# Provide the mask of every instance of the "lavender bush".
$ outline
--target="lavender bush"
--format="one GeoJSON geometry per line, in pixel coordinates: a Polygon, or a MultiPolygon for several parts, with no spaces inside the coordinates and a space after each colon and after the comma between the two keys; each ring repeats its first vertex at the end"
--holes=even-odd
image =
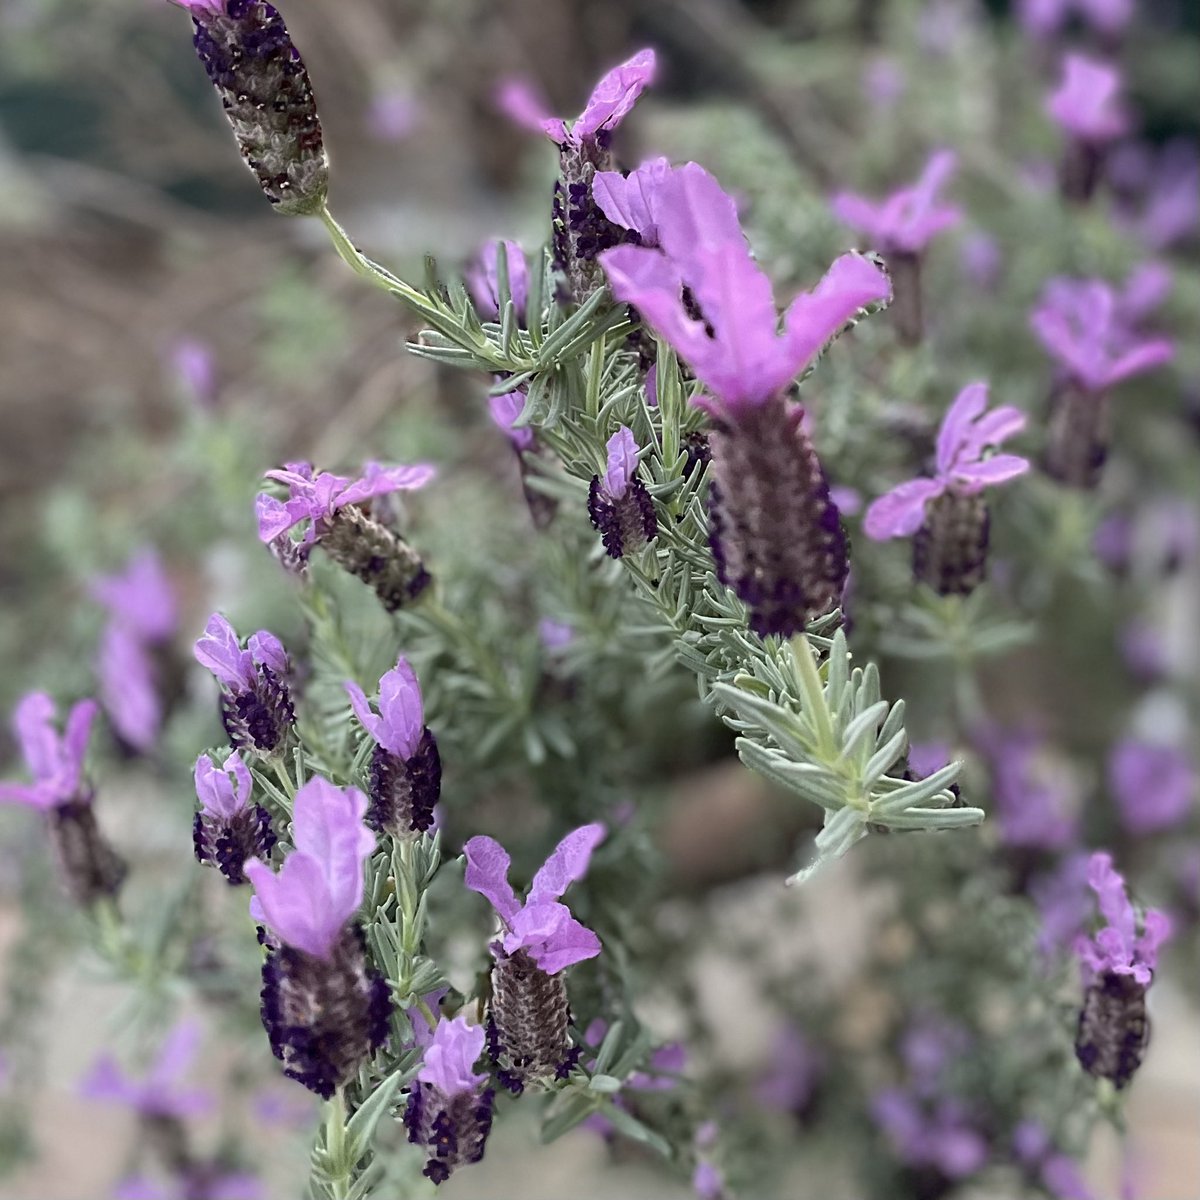
{"type": "MultiPolygon", "coordinates": [[[[498,73],[490,118],[554,144],[553,183],[529,198],[541,243],[480,226],[470,261],[384,267],[330,211],[341,186],[317,110],[322,83],[266,0],[183,0],[195,49],[252,176],[275,211],[326,235],[333,254],[412,325],[403,349],[468,398],[451,410],[415,403],[363,438],[332,391],[302,448],[219,402],[219,362],[185,329],[168,358],[187,415],[168,457],[138,447],[165,500],[96,553],[85,550],[103,519],[67,512],[48,533],[81,576],[84,618],[13,705],[17,763],[0,797],[12,809],[24,918],[0,1025],[1,1165],[19,1163],[40,1060],[38,989],[75,955],[123,996],[108,1048],[73,1081],[82,1099],[130,1110],[139,1129],[120,1180],[96,1179],[95,1195],[208,1198],[539,1194],[532,1138],[598,1143],[658,1195],[1101,1198],[1118,1189],[1085,1165],[1099,1125],[1126,1134],[1125,1100],[1157,1049],[1150,1037],[1161,970],[1186,980],[1200,900],[1195,750],[1196,446],[1196,147],[1139,142],[1140,103],[1155,100],[1132,4],[1028,2],[1003,24],[968,4],[866,4],[859,29],[825,10],[806,17],[833,70],[803,57],[801,116],[758,87],[716,111],[654,103],[669,57],[646,47],[600,76],[576,119],[555,117],[528,78],[498,73]],[[141,777],[175,797],[161,847],[122,790],[141,777]],[[284,1167],[261,1152],[275,1126],[293,1127],[284,1167]],[[195,1078],[203,1046],[223,1081],[212,1091],[195,1078]],[[633,131],[670,154],[626,159],[633,131]],[[64,898],[39,866],[43,840],[64,898]]],[[[398,91],[368,122],[401,145],[416,116],[398,91]]],[[[1167,1200],[1128,1167],[1121,1194],[1167,1200]]],[[[303,356],[320,316],[281,357],[303,356]]]]}

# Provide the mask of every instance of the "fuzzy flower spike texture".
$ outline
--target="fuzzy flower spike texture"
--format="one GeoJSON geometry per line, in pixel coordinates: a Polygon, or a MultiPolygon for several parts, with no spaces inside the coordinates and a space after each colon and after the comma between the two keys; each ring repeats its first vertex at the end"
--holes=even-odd
{"type": "Polygon", "coordinates": [[[644,321],[676,350],[708,391],[693,400],[713,417],[709,535],[719,578],[736,592],[750,610],[750,627],[759,634],[792,635],[839,603],[848,569],[846,540],[825,474],[804,425],[804,411],[785,396],[793,380],[864,308],[890,298],[888,275],[869,258],[853,253],[838,258],[814,290],[796,297],[784,315],[781,329],[770,282],[753,260],[738,221],[735,204],[703,167],[693,163],[644,179],[638,202],[654,227],[658,248],[625,244],[600,256],[615,297],[634,306],[644,321]]]}
{"type": "Polygon", "coordinates": [[[285,485],[290,493],[286,501],[263,491],[256,500],[259,535],[288,571],[303,576],[312,547],[319,544],[339,566],[371,587],[389,613],[419,597],[431,580],[418,553],[383,519],[377,503],[383,496],[423,487],[435,475],[435,468],[428,464],[386,466],[369,460],[364,466],[362,477],[355,479],[326,472],[317,472],[306,462],[288,463],[283,469],[268,471],[265,477],[285,485]],[[292,529],[307,524],[298,543],[290,536],[292,529]]]}
{"type": "Polygon", "coordinates": [[[980,382],[965,386],[947,412],[938,435],[935,477],[908,480],[875,501],[868,509],[863,523],[866,534],[874,540],[913,536],[914,577],[941,594],[969,594],[985,578],[989,516],[982,494],[984,488],[1009,481],[1029,471],[1029,461],[1017,455],[989,453],[1001,442],[1025,429],[1026,416],[1011,405],[988,410],[988,384],[980,382]]]}
{"type": "Polygon", "coordinates": [[[386,1040],[390,1007],[389,987],[367,959],[365,940],[354,919],[364,900],[364,865],[376,846],[376,836],[362,823],[368,801],[356,788],[342,789],[317,776],[297,790],[291,835],[294,847],[277,875],[260,859],[248,860],[243,870],[256,891],[252,910],[266,927],[270,949],[263,966],[262,1017],[274,1054],[283,1062],[285,1074],[326,1098],[355,1074],[362,1063],[386,1040]]]}
{"type": "Polygon", "coordinates": [[[550,1076],[564,1077],[577,1057],[568,1035],[570,1016],[563,974],[565,968],[600,954],[601,946],[598,936],[575,919],[560,899],[570,885],[585,875],[593,852],[607,834],[604,825],[594,822],[565,836],[533,878],[526,900],[520,902],[507,878],[511,859],[500,844],[488,836],[474,836],[463,846],[467,862],[465,886],[488,898],[503,924],[500,936],[493,942],[492,999],[488,1021],[489,1050],[502,1084],[518,1093],[530,1082],[550,1076]]]}

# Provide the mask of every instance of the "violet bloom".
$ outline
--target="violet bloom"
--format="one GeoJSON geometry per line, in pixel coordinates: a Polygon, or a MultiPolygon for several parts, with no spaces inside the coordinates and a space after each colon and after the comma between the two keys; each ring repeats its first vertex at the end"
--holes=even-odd
{"type": "Polygon", "coordinates": [[[755,1084],[755,1097],[763,1107],[790,1114],[798,1121],[805,1122],[811,1115],[819,1086],[826,1067],[825,1057],[817,1046],[792,1026],[783,1026],[772,1040],[770,1060],[755,1084]]]}
{"type": "Polygon", "coordinates": [[[627,175],[617,171],[599,171],[594,178],[592,192],[593,198],[607,219],[632,234],[635,244],[647,247],[659,246],[658,223],[658,208],[662,198],[664,185],[674,171],[668,158],[658,157],[645,162],[627,175]]]}
{"type": "Polygon", "coordinates": [[[1044,740],[1027,730],[993,730],[983,737],[983,746],[990,763],[999,837],[1003,844],[1015,850],[1040,851],[1061,851],[1075,844],[1079,830],[1076,789],[1070,776],[1054,761],[1044,740]]]}
{"type": "Polygon", "coordinates": [[[982,1134],[973,1127],[963,1105],[949,1098],[930,1105],[902,1087],[884,1088],[874,1095],[870,1107],[872,1116],[887,1138],[898,1159],[908,1166],[936,1171],[947,1183],[969,1178],[983,1167],[988,1157],[988,1145],[982,1134]]]}
{"type": "Polygon", "coordinates": [[[194,655],[197,661],[213,673],[222,688],[221,715],[226,733],[234,749],[267,757],[283,753],[287,746],[295,720],[288,680],[290,664],[282,643],[271,633],[261,630],[250,636],[244,649],[227,619],[215,612],[208,621],[204,635],[194,644],[194,655]]]}
{"type": "Polygon", "coordinates": [[[323,210],[329,181],[321,127],[307,70],[277,8],[263,0],[181,0],[194,25],[193,46],[218,94],[244,160],[275,210],[286,215],[313,215],[323,210]]]}
{"type": "Polygon", "coordinates": [[[1195,807],[1197,791],[1197,775],[1195,765],[1188,752],[1177,748],[1127,738],[1116,746],[1109,763],[1110,786],[1116,798],[1122,825],[1131,834],[1142,836],[1172,828],[1184,822],[1195,807]]]}
{"type": "Polygon", "coordinates": [[[194,784],[201,806],[194,816],[193,839],[195,857],[199,863],[215,866],[232,886],[247,882],[243,868],[247,859],[258,858],[268,860],[277,840],[273,830],[269,813],[261,805],[251,804],[253,778],[237,751],[229,755],[219,770],[208,755],[202,755],[195,761],[194,784]]]}
{"type": "Polygon", "coordinates": [[[550,1076],[565,1078],[580,1054],[570,1046],[568,1001],[562,972],[566,967],[600,954],[601,944],[596,934],[579,923],[559,899],[570,884],[585,875],[593,852],[607,832],[602,824],[594,822],[565,836],[533,878],[526,900],[520,904],[507,878],[511,858],[492,837],[474,836],[463,846],[467,862],[465,885],[490,900],[504,927],[493,944],[492,998],[488,1020],[489,1050],[502,1084],[516,1094],[530,1082],[550,1076]]]}
{"type": "Polygon", "coordinates": [[[143,642],[125,625],[112,621],[102,634],[97,665],[101,699],[114,731],[122,743],[132,751],[144,754],[154,749],[162,724],[162,704],[157,690],[155,663],[143,642]]]}
{"type": "Polygon", "coordinates": [[[481,1161],[492,1122],[494,1090],[487,1086],[488,1074],[474,1072],[474,1065],[483,1053],[486,1036],[483,1026],[471,1025],[463,1014],[452,1019],[441,1019],[425,1046],[423,1063],[409,1091],[409,1097],[403,1118],[410,1142],[427,1150],[427,1160],[422,1173],[436,1184],[444,1182],[456,1168],[481,1161]]]}
{"type": "Polygon", "coordinates": [[[991,454],[990,450],[1025,428],[1025,415],[1009,405],[988,411],[988,385],[981,382],[965,386],[946,413],[938,435],[935,477],[906,481],[872,503],[865,514],[864,531],[875,541],[914,535],[913,560],[915,578],[941,594],[969,594],[985,577],[989,526],[988,510],[981,494],[985,487],[1006,482],[1029,471],[1029,461],[1013,454],[991,454]]]}
{"type": "Polygon", "coordinates": [[[217,392],[217,380],[214,356],[211,345],[193,337],[180,337],[171,348],[169,356],[170,367],[176,379],[188,398],[204,409],[212,408],[217,392]]]}
{"type": "Polygon", "coordinates": [[[576,302],[582,302],[603,283],[595,262],[599,253],[621,240],[593,201],[592,186],[596,173],[612,167],[611,140],[614,131],[630,112],[644,88],[654,81],[657,56],[647,48],[612,70],[599,81],[581,114],[572,124],[543,112],[530,91],[509,85],[500,96],[506,111],[521,123],[545,134],[559,146],[561,176],[554,186],[552,247],[556,266],[566,277],[568,291],[576,302]]]}
{"type": "Polygon", "coordinates": [[[1020,0],[1017,9],[1018,19],[1025,30],[1035,37],[1046,38],[1060,31],[1073,15],[1077,15],[1097,31],[1110,36],[1120,33],[1128,24],[1134,13],[1134,0],[1020,0]]]}
{"type": "Polygon", "coordinates": [[[380,141],[397,142],[404,140],[413,132],[421,117],[421,105],[409,91],[403,88],[393,87],[379,93],[372,98],[366,116],[367,127],[371,134],[380,141]]]}
{"type": "Polygon", "coordinates": [[[1145,997],[1156,967],[1159,948],[1172,932],[1168,917],[1157,909],[1147,909],[1142,917],[1140,934],[1134,908],[1127,896],[1123,877],[1115,871],[1110,854],[1096,851],[1088,862],[1088,885],[1096,895],[1100,913],[1106,922],[1094,935],[1078,937],[1074,946],[1083,970],[1085,991],[1075,1043],[1076,1055],[1083,1069],[1093,1076],[1110,1080],[1118,1090],[1127,1086],[1143,1059],[1149,1033],[1145,997]]]}
{"type": "Polygon", "coordinates": [[[359,1068],[387,1038],[391,1001],[387,983],[368,961],[364,936],[354,919],[364,899],[363,866],[377,845],[375,835],[362,824],[367,800],[356,788],[341,789],[316,776],[301,787],[295,796],[291,837],[294,847],[277,875],[259,859],[248,860],[243,870],[255,889],[256,909],[277,945],[271,948],[263,965],[262,1018],[275,1056],[283,1062],[284,1073],[326,1099],[356,1074],[359,1068]]]}
{"type": "Polygon", "coordinates": [[[639,448],[631,429],[622,425],[606,444],[607,462],[604,477],[594,476],[590,485],[587,506],[592,525],[600,533],[607,554],[614,558],[638,551],[657,536],[658,524],[653,502],[644,484],[637,477],[639,448]]]}
{"type": "Polygon", "coordinates": [[[148,1071],[139,1078],[126,1074],[111,1055],[101,1055],[80,1085],[80,1093],[84,1098],[127,1107],[148,1118],[166,1118],[181,1121],[203,1115],[212,1109],[215,1099],[211,1091],[187,1086],[184,1081],[195,1063],[203,1038],[202,1028],[196,1021],[183,1021],[168,1034],[148,1071]]]}
{"type": "Polygon", "coordinates": [[[725,1189],[725,1179],[719,1168],[710,1159],[702,1158],[697,1163],[693,1171],[691,1182],[693,1191],[700,1200],[726,1200],[728,1194],[725,1189]]]}
{"type": "Polygon", "coordinates": [[[466,283],[480,315],[486,320],[498,320],[502,317],[498,270],[499,251],[503,249],[508,281],[508,294],[512,301],[518,324],[522,327],[526,326],[529,285],[529,269],[525,255],[518,243],[508,240],[494,239],[484,244],[476,258],[466,272],[466,283]]]}
{"type": "Polygon", "coordinates": [[[1041,926],[1038,936],[1038,950],[1047,956],[1070,948],[1091,915],[1092,905],[1087,886],[1089,856],[1084,850],[1066,854],[1054,868],[1033,878],[1029,885],[1029,895],[1039,911],[1041,926]]]}
{"type": "Polygon", "coordinates": [[[1200,222],[1200,159],[1194,143],[1183,139],[1168,142],[1154,158],[1147,153],[1146,161],[1136,172],[1136,190],[1140,195],[1140,206],[1134,212],[1123,212],[1123,223],[1150,251],[1161,252],[1188,238],[1200,222]]]}
{"type": "Polygon", "coordinates": [[[436,740],[424,721],[423,700],[415,673],[405,658],[399,657],[396,667],[384,674],[379,682],[379,716],[372,711],[362,690],[354,681],[344,684],[359,721],[376,743],[368,773],[369,808],[365,819],[371,828],[398,838],[413,838],[434,826],[434,809],[440,794],[442,768],[436,740]]]}
{"type": "Polygon", "coordinates": [[[145,1176],[133,1176],[121,1181],[113,1193],[113,1200],[223,1200],[266,1200],[267,1195],[262,1180],[252,1174],[228,1170],[222,1163],[192,1164],[187,1172],[168,1184],[159,1183],[145,1176]]]}
{"type": "Polygon", "coordinates": [[[1084,202],[1090,198],[1101,176],[1104,154],[1108,145],[1129,130],[1129,118],[1121,100],[1122,78],[1116,67],[1080,54],[1067,54],[1063,61],[1063,75],[1059,87],[1046,101],[1046,111],[1068,136],[1061,176],[1062,193],[1069,201],[1084,202]]]}
{"type": "Polygon", "coordinates": [[[116,893],[125,877],[126,867],[100,832],[92,805],[93,791],[84,778],[83,767],[91,728],[98,708],[94,700],[82,700],[71,708],[63,734],[57,730],[57,707],[46,693],[37,692],[24,695],[13,715],[13,729],[32,780],[31,784],[0,783],[0,803],[22,803],[43,813],[48,835],[64,886],[75,901],[85,907],[116,893]]]}
{"type": "Polygon", "coordinates": [[[1013,1134],[1014,1157],[1032,1179],[1039,1181],[1048,1192],[1059,1200],[1096,1200],[1084,1181],[1078,1165],[1073,1158],[1055,1149],[1048,1132],[1039,1121],[1028,1119],[1019,1123],[1013,1134]]]}
{"type": "Polygon", "coordinates": [[[154,547],[144,547],[133,555],[121,573],[97,576],[89,588],[92,597],[107,608],[112,619],[122,625],[144,643],[156,644],[168,641],[176,633],[179,623],[176,591],[154,547]]]}
{"type": "Polygon", "coordinates": [[[888,297],[887,276],[870,260],[851,253],[838,259],[814,291],[797,297],[785,314],[782,332],[769,281],[752,259],[739,226],[734,202],[704,169],[692,162],[671,172],[659,185],[655,204],[660,250],[626,245],[608,251],[600,257],[616,298],[634,305],[645,322],[675,349],[711,394],[694,400],[714,417],[711,445],[710,539],[719,576],[749,607],[751,628],[757,633],[789,636],[837,605],[848,569],[845,535],[822,468],[803,424],[803,409],[788,403],[785,392],[795,377],[866,306],[888,297]]]}
{"type": "Polygon", "coordinates": [[[370,586],[390,613],[417,597],[431,581],[418,554],[406,541],[369,511],[369,502],[382,496],[424,486],[436,472],[430,464],[387,467],[373,461],[365,463],[362,477],[354,480],[327,472],[315,473],[309,463],[288,463],[284,469],[266,472],[266,477],[285,484],[291,494],[286,502],[261,492],[256,501],[260,541],[271,546],[287,567],[295,555],[303,562],[313,546],[319,544],[340,567],[370,586]],[[297,547],[288,532],[307,521],[307,527],[297,547]]]}
{"type": "Polygon", "coordinates": [[[1043,465],[1049,474],[1071,487],[1095,488],[1108,451],[1108,390],[1120,382],[1170,361],[1175,349],[1169,340],[1138,335],[1130,326],[1122,312],[1120,296],[1112,286],[1099,279],[1079,280],[1059,278],[1050,280],[1031,316],[1031,327],[1059,367],[1059,377],[1053,393],[1043,465]]]}
{"type": "Polygon", "coordinates": [[[968,281],[981,291],[989,291],[994,288],[1001,274],[1004,265],[1003,254],[997,240],[987,233],[976,231],[965,237],[960,248],[960,259],[963,271],[968,281]]]}
{"type": "Polygon", "coordinates": [[[920,274],[922,257],[932,239],[961,220],[961,210],[956,206],[940,202],[939,194],[954,173],[958,159],[951,151],[939,151],[932,155],[915,185],[898,190],[881,202],[875,202],[855,193],[843,192],[834,196],[831,203],[834,214],[842,221],[864,235],[872,247],[883,255],[891,272],[895,291],[893,315],[899,337],[910,346],[919,343],[923,332],[920,274]]]}

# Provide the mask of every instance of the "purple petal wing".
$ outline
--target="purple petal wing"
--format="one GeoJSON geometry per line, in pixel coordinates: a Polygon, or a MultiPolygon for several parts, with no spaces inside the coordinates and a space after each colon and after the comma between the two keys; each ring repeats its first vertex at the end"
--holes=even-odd
{"type": "Polygon", "coordinates": [[[364,891],[364,863],[376,846],[376,836],[362,824],[367,805],[366,797],[355,788],[341,789],[319,776],[310,780],[298,790],[293,806],[293,837],[297,850],[311,856],[322,868],[331,917],[339,927],[355,914],[362,903],[364,891]]]}
{"type": "Polygon", "coordinates": [[[656,57],[653,49],[645,49],[609,72],[598,82],[584,110],[570,131],[574,139],[590,138],[602,130],[614,130],[633,107],[644,88],[653,82],[656,69],[656,57]]]}
{"type": "Polygon", "coordinates": [[[467,887],[486,897],[506,924],[511,924],[520,907],[507,877],[511,862],[510,855],[493,839],[484,835],[478,835],[468,840],[464,846],[464,852],[467,862],[464,882],[467,887]]]}
{"type": "Polygon", "coordinates": [[[962,389],[947,411],[940,427],[937,445],[937,467],[939,475],[949,475],[970,439],[973,425],[983,416],[988,404],[988,383],[980,381],[968,385],[962,389]]]}
{"type": "Polygon", "coordinates": [[[637,471],[639,447],[631,430],[623,424],[606,443],[607,459],[604,486],[610,497],[617,499],[624,496],[637,471]]]}
{"type": "Polygon", "coordinates": [[[20,745],[27,767],[35,779],[50,779],[58,774],[60,759],[60,738],[54,726],[56,706],[51,697],[43,692],[34,692],[22,697],[13,714],[13,730],[20,745]]]}
{"type": "Polygon", "coordinates": [[[334,506],[338,508],[359,503],[376,496],[392,493],[401,490],[410,490],[422,487],[436,474],[436,468],[430,464],[399,465],[387,467],[372,461],[364,464],[364,475],[361,479],[351,482],[338,493],[334,506]]]}
{"type": "Polygon", "coordinates": [[[603,840],[607,833],[605,826],[598,822],[581,827],[566,835],[533,878],[529,893],[530,904],[561,897],[571,883],[583,877],[586,872],[594,850],[603,840]]]}
{"type": "Polygon", "coordinates": [[[336,918],[327,889],[326,874],[321,863],[303,852],[294,851],[285,861],[278,876],[256,858],[245,863],[244,871],[255,890],[264,921],[283,943],[320,958],[326,957],[340,933],[345,920],[336,918]]]}
{"type": "Polygon", "coordinates": [[[214,613],[208,621],[204,635],[194,644],[194,655],[197,661],[211,671],[218,681],[230,687],[239,688],[250,687],[253,683],[252,660],[250,654],[242,650],[235,633],[227,620],[220,613],[214,613]]]}
{"type": "Polygon", "coordinates": [[[926,503],[943,490],[943,485],[935,480],[917,479],[904,482],[872,503],[868,508],[864,518],[864,532],[873,540],[886,540],[891,538],[910,536],[919,529],[924,519],[926,503]]]}
{"type": "Polygon", "coordinates": [[[424,729],[423,703],[420,687],[414,671],[405,658],[400,657],[395,668],[385,674],[380,681],[380,710],[383,721],[383,738],[376,737],[392,753],[406,759],[415,753],[424,729]]]}
{"type": "Polygon", "coordinates": [[[955,481],[978,487],[989,486],[1008,481],[1028,472],[1030,466],[1029,461],[1017,455],[1001,454],[981,462],[968,465],[954,471],[953,476],[955,481]]]}

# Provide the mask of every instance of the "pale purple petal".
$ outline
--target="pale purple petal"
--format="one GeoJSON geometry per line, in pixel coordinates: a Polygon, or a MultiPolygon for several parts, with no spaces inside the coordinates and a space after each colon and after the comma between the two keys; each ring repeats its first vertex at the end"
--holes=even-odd
{"type": "Polygon", "coordinates": [[[956,483],[968,485],[971,491],[1001,483],[1023,475],[1029,471],[1030,463],[1022,457],[1009,454],[999,454],[987,460],[957,468],[952,475],[956,483]]]}
{"type": "Polygon", "coordinates": [[[986,382],[975,382],[962,389],[945,415],[939,433],[937,444],[937,468],[940,475],[949,474],[969,441],[972,427],[984,415],[988,402],[988,386],[986,382]]]}
{"type": "Polygon", "coordinates": [[[255,890],[264,922],[284,944],[319,958],[326,958],[340,935],[345,923],[345,917],[339,917],[332,906],[325,870],[320,862],[301,851],[292,851],[277,876],[258,859],[248,860],[243,869],[255,890]]]}
{"type": "Polygon", "coordinates": [[[261,542],[269,543],[306,517],[307,513],[297,515],[292,512],[290,507],[275,497],[267,493],[260,493],[256,496],[255,505],[258,533],[261,542]]]}
{"type": "Polygon", "coordinates": [[[611,222],[638,234],[642,246],[656,246],[659,239],[657,216],[661,190],[673,171],[670,162],[665,156],[649,160],[626,176],[616,171],[598,172],[593,179],[592,196],[599,208],[611,222]]]}
{"type": "Polygon", "coordinates": [[[113,728],[126,745],[143,753],[150,751],[156,743],[162,722],[162,705],[157,692],[154,663],[143,642],[130,627],[115,622],[109,624],[102,635],[97,664],[101,698],[113,728]]]}
{"type": "Polygon", "coordinates": [[[563,904],[555,902],[537,902],[530,900],[512,919],[510,932],[502,939],[505,952],[510,954],[525,948],[540,969],[549,974],[555,974],[566,967],[596,956],[601,952],[601,943],[596,934],[579,923],[563,904]]]}
{"type": "Polygon", "coordinates": [[[529,899],[531,903],[560,898],[571,884],[585,875],[593,852],[606,836],[607,831],[604,825],[598,822],[581,827],[566,835],[533,878],[529,892],[529,899]]]}
{"type": "Polygon", "coordinates": [[[527,400],[527,391],[519,388],[502,394],[488,396],[489,411],[493,421],[505,434],[515,449],[521,451],[532,449],[535,443],[535,435],[533,430],[527,426],[515,428],[514,424],[524,410],[527,400]]]}
{"type": "Polygon", "coordinates": [[[248,1173],[230,1173],[222,1176],[211,1184],[209,1195],[212,1200],[267,1200],[267,1195],[263,1181],[258,1177],[248,1173]]]}
{"type": "Polygon", "coordinates": [[[415,673],[405,658],[400,657],[395,668],[385,674],[380,681],[380,710],[384,725],[375,739],[394,755],[407,759],[415,753],[424,731],[424,716],[421,692],[415,673]]]}
{"type": "Polygon", "coordinates": [[[524,253],[515,241],[493,239],[483,246],[465,274],[465,278],[475,304],[481,315],[487,319],[496,320],[501,316],[500,305],[498,265],[499,252],[502,247],[505,253],[509,292],[519,322],[525,322],[529,283],[529,270],[524,253]]]}
{"type": "Polygon", "coordinates": [[[917,479],[902,483],[872,503],[867,509],[863,523],[864,531],[870,539],[879,540],[911,536],[919,529],[924,520],[926,506],[929,501],[943,492],[945,486],[937,480],[917,479]]]}
{"type": "Polygon", "coordinates": [[[571,137],[576,140],[593,137],[601,131],[610,131],[616,128],[633,107],[644,88],[653,82],[656,70],[656,57],[653,49],[645,49],[610,71],[598,82],[584,110],[571,129],[571,137]]]}
{"type": "Polygon", "coordinates": [[[433,1031],[431,1040],[425,1049],[423,1064],[415,1077],[421,1082],[431,1084],[447,1098],[474,1091],[489,1078],[486,1074],[474,1072],[473,1067],[483,1053],[486,1034],[483,1026],[470,1024],[464,1014],[451,1019],[442,1019],[433,1031]]]}
{"type": "Polygon", "coordinates": [[[1114,360],[1108,370],[1106,380],[1107,384],[1113,384],[1170,362],[1174,356],[1174,343],[1165,339],[1156,339],[1142,343],[1114,360]]]}
{"type": "Polygon", "coordinates": [[[364,892],[364,863],[376,847],[376,835],[362,824],[367,805],[367,798],[355,788],[340,788],[318,776],[311,779],[298,790],[293,804],[293,839],[297,850],[311,857],[319,864],[323,873],[331,918],[341,925],[357,912],[362,903],[364,892]]]}
{"type": "Polygon", "coordinates": [[[90,590],[95,599],[109,609],[111,615],[146,641],[159,642],[169,638],[177,629],[178,617],[175,591],[154,547],[144,547],[133,556],[122,573],[110,576],[102,575],[93,580],[90,590]]]}
{"type": "Polygon", "coordinates": [[[830,202],[831,209],[835,216],[845,224],[865,234],[872,240],[881,240],[881,232],[885,229],[882,206],[878,205],[867,198],[855,193],[843,192],[835,195],[830,202]]]}
{"type": "Polygon", "coordinates": [[[349,696],[352,708],[362,725],[376,742],[382,744],[380,739],[383,733],[383,723],[381,718],[374,713],[361,687],[353,681],[345,681],[344,687],[349,696]]]}
{"type": "Polygon", "coordinates": [[[1048,1157],[1042,1165],[1041,1174],[1042,1182],[1056,1200],[1095,1200],[1095,1195],[1087,1186],[1082,1177],[1079,1166],[1075,1161],[1065,1154],[1057,1153],[1048,1157]]]}
{"type": "Polygon", "coordinates": [[[1130,122],[1120,98],[1122,78],[1118,69],[1104,62],[1076,53],[1065,55],[1061,82],[1058,88],[1046,101],[1046,112],[1068,133],[1081,140],[1099,143],[1110,141],[1127,132],[1130,122]]]}
{"type": "Polygon", "coordinates": [[[886,300],[892,295],[889,277],[875,263],[860,255],[851,253],[839,256],[813,291],[796,297],[788,310],[785,319],[785,333],[790,359],[789,377],[809,361],[857,313],[869,304],[886,300]]]}
{"type": "MultiPolygon", "coordinates": [[[[162,1185],[145,1176],[130,1176],[119,1181],[112,1192],[112,1200],[172,1200],[172,1194],[162,1185]]],[[[198,8],[207,7],[203,0],[181,0],[185,7],[198,8]]]]}
{"type": "Polygon", "coordinates": [[[61,760],[59,735],[54,727],[57,706],[48,694],[40,692],[26,694],[19,702],[12,718],[13,729],[29,771],[38,780],[55,778],[59,773],[61,760]]]}
{"type": "Polygon", "coordinates": [[[653,192],[655,216],[663,249],[669,257],[682,266],[689,285],[697,286],[687,267],[699,255],[707,255],[726,246],[738,248],[753,268],[738,217],[736,203],[709,172],[694,161],[671,170],[655,187],[653,192]]]}
{"type": "Polygon", "coordinates": [[[494,97],[497,108],[517,125],[532,132],[543,133],[560,144],[566,140],[565,122],[551,114],[543,98],[531,82],[523,78],[509,78],[501,81],[496,90],[494,97]]]}
{"type": "Polygon", "coordinates": [[[250,653],[242,649],[236,635],[228,621],[220,613],[214,613],[208,621],[204,635],[194,644],[194,656],[198,662],[212,672],[219,682],[236,689],[252,687],[254,681],[253,660],[250,653]]]}
{"type": "Polygon", "coordinates": [[[106,1054],[99,1057],[79,1085],[79,1095],[85,1099],[108,1102],[125,1106],[135,1106],[141,1098],[141,1087],[127,1075],[111,1055],[106,1054]]]}
{"type": "Polygon", "coordinates": [[[20,804],[42,810],[48,810],[56,805],[58,799],[46,789],[34,786],[0,782],[0,803],[9,804],[20,804]]]}
{"type": "Polygon", "coordinates": [[[430,464],[386,466],[370,460],[364,466],[363,477],[348,484],[338,492],[331,508],[335,509],[354,504],[359,504],[371,498],[400,491],[421,488],[436,475],[436,468],[430,464]]]}
{"type": "Polygon", "coordinates": [[[1130,832],[1141,835],[1169,829],[1185,821],[1196,805],[1197,773],[1190,756],[1184,751],[1171,746],[1126,739],[1117,745],[1109,762],[1110,783],[1117,800],[1122,823],[1130,832]]]}
{"type": "Polygon", "coordinates": [[[282,676],[289,672],[289,662],[286,650],[280,640],[269,631],[261,630],[250,636],[247,642],[247,650],[253,662],[270,669],[276,674],[282,676]]]}
{"type": "Polygon", "coordinates": [[[219,770],[206,754],[197,758],[194,769],[194,780],[196,792],[204,811],[229,820],[247,804],[252,786],[252,777],[238,755],[234,752],[226,761],[223,769],[219,770]],[[235,774],[237,787],[228,774],[232,770],[235,774]]]}
{"type": "Polygon", "coordinates": [[[510,924],[520,907],[507,877],[511,862],[510,856],[495,840],[485,835],[477,835],[466,842],[463,849],[467,864],[464,881],[466,886],[486,897],[506,924],[510,924]]]}
{"type": "Polygon", "coordinates": [[[604,489],[612,499],[618,499],[624,496],[637,471],[639,447],[631,430],[622,424],[606,444],[607,456],[606,469],[603,481],[604,489]]]}

